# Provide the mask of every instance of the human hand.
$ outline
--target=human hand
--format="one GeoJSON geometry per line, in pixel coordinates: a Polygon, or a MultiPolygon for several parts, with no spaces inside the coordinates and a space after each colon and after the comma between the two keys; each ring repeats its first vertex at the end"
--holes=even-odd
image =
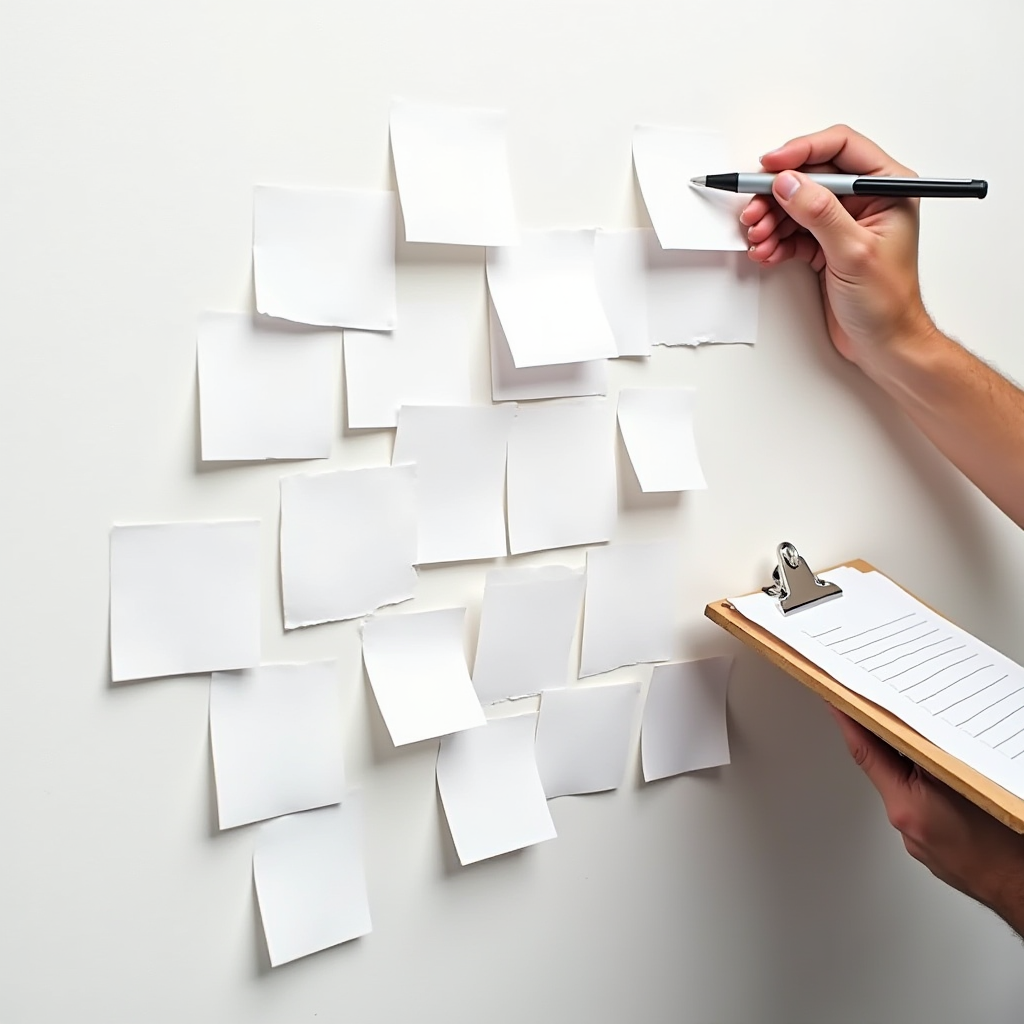
{"type": "Polygon", "coordinates": [[[900,757],[893,749],[837,709],[831,708],[850,753],[880,794],[891,824],[901,833],[906,850],[941,880],[992,909],[1018,932],[1024,934],[1024,836],[1017,834],[908,760],[900,757]]]}
{"type": "Polygon", "coordinates": [[[896,162],[871,141],[847,127],[840,125],[792,140],[761,158],[764,170],[778,173],[773,196],[755,196],[740,214],[741,223],[748,228],[749,258],[765,266],[775,266],[793,259],[808,263],[819,275],[830,337],[839,353],[875,377],[888,351],[907,344],[916,345],[934,329],[921,300],[917,261],[919,201],[881,197],[837,197],[800,172],[914,176],[914,172],[896,162]]]}

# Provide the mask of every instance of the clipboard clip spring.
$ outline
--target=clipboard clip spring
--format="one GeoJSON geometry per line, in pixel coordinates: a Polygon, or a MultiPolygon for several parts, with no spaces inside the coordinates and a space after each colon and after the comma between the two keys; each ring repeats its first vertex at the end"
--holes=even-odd
{"type": "Polygon", "coordinates": [[[772,584],[762,589],[765,594],[778,599],[779,608],[784,615],[843,595],[840,587],[818,577],[791,542],[783,542],[777,546],[778,563],[772,574],[772,584]]]}

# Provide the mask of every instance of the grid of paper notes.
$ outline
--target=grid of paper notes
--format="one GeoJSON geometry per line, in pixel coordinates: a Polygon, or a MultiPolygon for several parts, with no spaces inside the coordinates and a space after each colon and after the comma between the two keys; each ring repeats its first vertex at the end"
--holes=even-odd
{"type": "Polygon", "coordinates": [[[248,472],[239,462],[322,460],[283,467],[278,477],[280,519],[117,524],[110,537],[112,679],[119,682],[179,674],[210,673],[209,727],[219,826],[252,836],[254,882],[269,960],[274,966],[362,936],[371,930],[361,822],[375,810],[345,769],[342,665],[322,653],[284,665],[264,661],[261,642],[271,628],[298,651],[312,629],[319,640],[351,629],[361,642],[366,680],[393,744],[435,744],[436,782],[456,856],[464,865],[555,839],[548,799],[617,789],[641,754],[644,781],[729,763],[725,696],[730,658],[685,662],[677,583],[683,570],[676,537],[621,541],[620,473],[633,474],[641,492],[683,495],[715,480],[698,459],[702,406],[695,388],[660,386],[647,366],[653,347],[755,342],[759,275],[744,257],[732,198],[699,194],[685,183],[691,175],[724,169],[725,142],[709,132],[638,126],[631,153],[654,229],[524,230],[516,217],[506,114],[401,99],[392,109],[389,135],[399,193],[292,181],[258,182],[252,195],[255,309],[196,312],[200,450],[207,474],[232,463],[221,484],[248,472]],[[467,561],[479,566],[476,607],[419,606],[419,582],[467,561]],[[392,436],[391,458],[368,464],[347,439],[368,432],[392,436]],[[478,269],[472,296],[435,285],[458,260],[478,269]],[[435,258],[430,288],[412,272],[418,253],[454,244],[458,259],[435,258]],[[268,555],[275,553],[280,619],[267,621],[268,555]],[[627,360],[652,376],[619,390],[614,361],[627,360]],[[548,565],[519,564],[519,555],[555,551],[548,565]],[[489,362],[489,393],[473,385],[489,362]],[[522,714],[502,702],[533,696],[522,714]],[[624,667],[631,678],[591,679],[624,667]]]}

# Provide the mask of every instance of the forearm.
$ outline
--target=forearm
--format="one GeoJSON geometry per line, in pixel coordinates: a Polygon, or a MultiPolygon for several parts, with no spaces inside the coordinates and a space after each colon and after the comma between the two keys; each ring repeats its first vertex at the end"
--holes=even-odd
{"type": "Polygon", "coordinates": [[[896,401],[937,448],[1018,525],[1024,528],[1024,392],[928,323],[916,329],[869,366],[861,367],[896,401]]]}

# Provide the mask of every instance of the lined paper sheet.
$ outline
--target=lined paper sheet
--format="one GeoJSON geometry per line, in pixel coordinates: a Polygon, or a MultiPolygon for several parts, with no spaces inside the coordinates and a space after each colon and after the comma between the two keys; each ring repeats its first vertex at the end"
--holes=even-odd
{"type": "Polygon", "coordinates": [[[761,593],[733,599],[731,603],[744,615],[811,660],[847,687],[892,712],[931,741],[1019,797],[1024,797],[1024,669],[959,627],[934,612],[879,573],[840,567],[825,575],[844,590],[843,597],[784,617],[773,599],[761,593]]]}

